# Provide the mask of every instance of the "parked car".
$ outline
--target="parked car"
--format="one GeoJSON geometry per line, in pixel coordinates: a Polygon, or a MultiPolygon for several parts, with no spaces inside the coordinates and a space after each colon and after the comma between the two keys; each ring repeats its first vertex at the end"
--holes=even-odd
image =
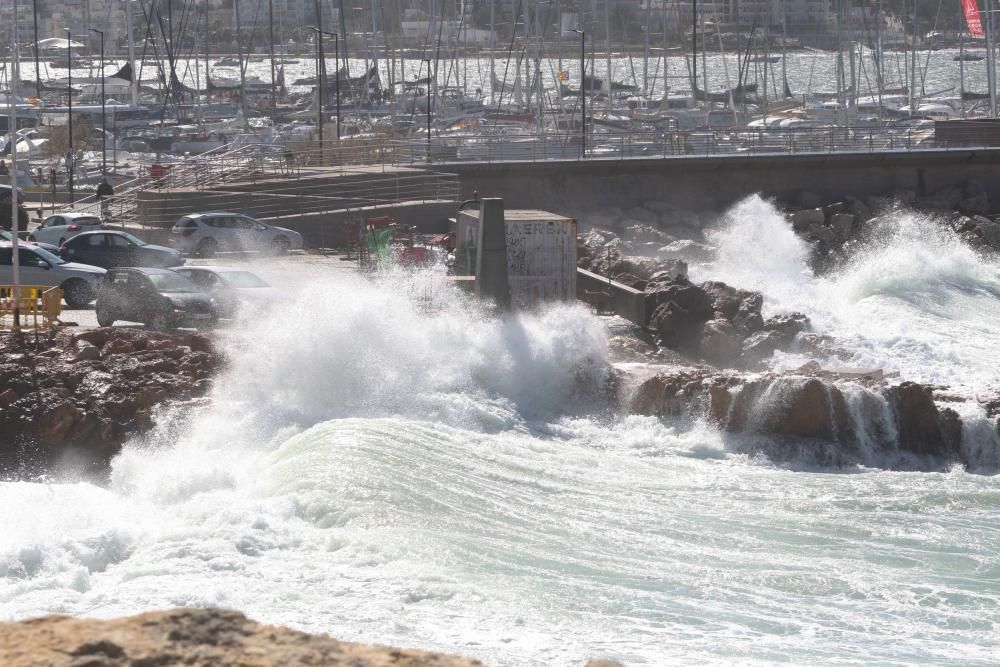
{"type": "Polygon", "coordinates": [[[112,326],[115,321],[122,320],[144,323],[152,328],[164,330],[184,326],[208,327],[217,321],[218,313],[215,300],[202,292],[187,278],[169,269],[155,268],[130,268],[112,268],[105,275],[97,296],[96,315],[99,326],[112,326]]]}
{"type": "Polygon", "coordinates": [[[105,228],[103,221],[100,217],[90,214],[72,212],[51,215],[44,220],[28,236],[29,241],[48,243],[61,246],[69,239],[80,233],[100,230],[105,228]]]}
{"type": "MultiPolygon", "coordinates": [[[[10,194],[12,190],[10,184],[0,184],[0,202],[8,202],[9,206],[10,194]]],[[[18,187],[18,199],[19,203],[23,203],[24,199],[24,193],[22,189],[18,187]]]]}
{"type": "Polygon", "coordinates": [[[185,261],[180,252],[170,248],[149,244],[129,233],[118,231],[84,232],[73,237],[60,248],[60,254],[64,259],[82,262],[110,269],[111,268],[125,266],[166,268],[183,265],[185,261]]]}
{"type": "Polygon", "coordinates": [[[236,267],[208,266],[185,266],[174,270],[190,279],[199,290],[215,297],[221,317],[232,317],[242,305],[265,306],[277,299],[278,292],[254,273],[236,267]]]}
{"type": "MultiPolygon", "coordinates": [[[[37,242],[25,241],[21,241],[21,244],[24,244],[42,248],[54,254],[58,254],[59,250],[58,246],[52,244],[37,242]]],[[[5,230],[0,230],[0,240],[11,242],[13,241],[13,236],[12,232],[5,230]]]]}
{"type": "MultiPolygon", "coordinates": [[[[62,288],[65,301],[69,306],[76,307],[84,306],[95,298],[102,278],[105,272],[103,268],[76,263],[67,262],[60,257],[42,248],[25,244],[19,245],[18,252],[20,283],[25,285],[49,286],[62,288]]],[[[0,245],[0,284],[11,284],[13,277],[13,249],[10,243],[3,241],[0,245]]]]}
{"type": "Polygon", "coordinates": [[[185,215],[176,222],[171,230],[171,245],[188,254],[195,253],[203,257],[210,257],[220,250],[239,251],[261,251],[281,255],[292,249],[301,249],[303,245],[302,235],[292,230],[270,225],[241,214],[225,212],[211,212],[185,215]]]}

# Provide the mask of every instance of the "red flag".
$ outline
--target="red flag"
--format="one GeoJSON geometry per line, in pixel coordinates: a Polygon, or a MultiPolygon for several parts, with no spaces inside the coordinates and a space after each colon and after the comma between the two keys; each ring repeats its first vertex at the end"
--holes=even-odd
{"type": "Polygon", "coordinates": [[[980,19],[976,0],[962,0],[965,17],[969,32],[972,36],[983,36],[984,34],[980,19]]]}

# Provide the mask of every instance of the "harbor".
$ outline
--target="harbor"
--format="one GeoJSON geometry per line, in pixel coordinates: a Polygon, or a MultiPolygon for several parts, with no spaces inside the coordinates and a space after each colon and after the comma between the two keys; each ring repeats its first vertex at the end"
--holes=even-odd
{"type": "Polygon", "coordinates": [[[973,1],[922,2],[811,0],[455,0],[128,0],[6,0],[1,6],[0,95],[0,658],[4,666],[116,667],[167,664],[621,667],[752,664],[993,665],[1000,650],[1000,555],[1000,123],[996,106],[996,13],[973,1]]]}

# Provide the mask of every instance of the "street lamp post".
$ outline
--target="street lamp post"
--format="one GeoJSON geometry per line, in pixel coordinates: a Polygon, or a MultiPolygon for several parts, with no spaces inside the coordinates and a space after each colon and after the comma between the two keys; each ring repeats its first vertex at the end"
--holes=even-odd
{"type": "Polygon", "coordinates": [[[65,29],[67,40],[66,48],[68,71],[68,146],[69,150],[67,164],[68,185],[70,204],[71,208],[74,203],[74,165],[75,161],[74,152],[72,98],[72,68],[71,33],[70,29],[65,29]]]}
{"type": "Polygon", "coordinates": [[[433,83],[431,69],[431,65],[432,59],[428,58],[421,59],[427,63],[428,72],[427,73],[427,92],[426,97],[427,101],[426,112],[427,140],[427,154],[426,159],[427,163],[431,163],[431,110],[432,98],[431,94],[433,83]]]}
{"type": "Polygon", "coordinates": [[[585,31],[577,29],[573,31],[580,35],[581,42],[580,63],[581,80],[580,85],[581,119],[581,158],[586,158],[586,105],[585,82],[585,31]]]}
{"type": "Polygon", "coordinates": [[[101,62],[100,64],[101,86],[102,129],[102,175],[107,176],[106,161],[106,102],[105,85],[104,42],[104,32],[97,29],[90,30],[100,35],[101,62]]]}

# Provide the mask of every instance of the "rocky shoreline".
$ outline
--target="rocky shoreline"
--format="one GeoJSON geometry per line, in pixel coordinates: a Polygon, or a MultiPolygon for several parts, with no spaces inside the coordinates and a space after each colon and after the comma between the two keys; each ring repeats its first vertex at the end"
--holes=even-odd
{"type": "Polygon", "coordinates": [[[0,664],[10,667],[144,667],[175,665],[214,665],[220,667],[268,667],[304,665],[320,665],[334,667],[482,667],[481,661],[441,653],[383,647],[341,641],[322,635],[312,635],[291,629],[260,624],[235,611],[216,609],[177,609],[144,613],[126,618],[107,620],[84,619],[65,616],[50,616],[13,623],[0,623],[0,664]]]}
{"type": "Polygon", "coordinates": [[[0,475],[26,477],[64,467],[90,473],[103,472],[124,441],[153,427],[155,410],[160,406],[196,400],[208,391],[211,374],[219,364],[219,357],[207,336],[190,333],[164,333],[128,328],[104,328],[74,332],[65,328],[50,338],[19,337],[9,334],[0,339],[0,434],[0,475]]]}

